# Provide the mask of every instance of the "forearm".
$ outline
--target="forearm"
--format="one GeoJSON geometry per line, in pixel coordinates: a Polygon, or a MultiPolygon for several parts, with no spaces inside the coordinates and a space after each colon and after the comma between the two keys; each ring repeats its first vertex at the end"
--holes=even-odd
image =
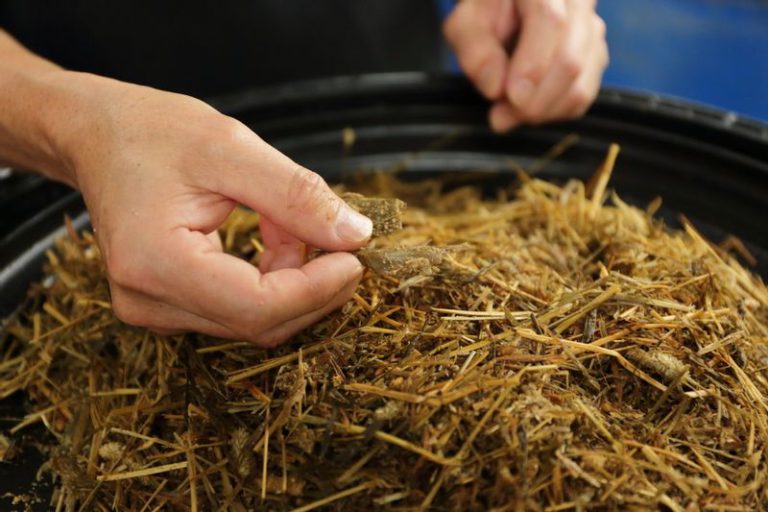
{"type": "Polygon", "coordinates": [[[39,172],[51,178],[76,186],[76,181],[64,151],[65,125],[72,121],[74,106],[71,79],[77,74],[68,72],[56,65],[28,51],[9,35],[0,29],[0,163],[39,172]]]}

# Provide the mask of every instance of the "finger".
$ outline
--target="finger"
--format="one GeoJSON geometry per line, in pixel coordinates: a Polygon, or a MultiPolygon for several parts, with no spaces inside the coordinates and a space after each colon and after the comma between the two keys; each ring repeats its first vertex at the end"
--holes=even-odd
{"type": "Polygon", "coordinates": [[[110,283],[112,294],[114,312],[119,319],[127,324],[146,328],[165,336],[192,331],[229,339],[246,339],[266,348],[276,346],[286,341],[295,334],[322,319],[346,303],[351,297],[357,287],[358,281],[352,281],[332,301],[318,309],[286,322],[262,333],[255,333],[249,338],[240,337],[227,327],[153,299],[139,292],[131,291],[110,283]]]}
{"type": "Polygon", "coordinates": [[[363,268],[355,257],[347,253],[329,254],[311,261],[298,269],[283,269],[263,274],[248,263],[235,257],[211,250],[199,241],[203,234],[178,229],[165,239],[164,244],[155,248],[159,253],[168,255],[166,259],[154,263],[159,284],[145,288],[153,298],[227,327],[242,337],[249,339],[282,323],[323,307],[333,301],[349,283],[358,280],[363,268]]]}
{"type": "Polygon", "coordinates": [[[193,257],[191,261],[173,259],[179,263],[172,268],[186,269],[183,275],[166,274],[170,282],[160,288],[175,292],[164,297],[150,296],[111,280],[113,307],[118,318],[130,324],[168,332],[194,331],[231,339],[260,340],[264,333],[273,331],[263,339],[273,344],[332,310],[347,301],[363,272],[355,257],[345,253],[330,254],[313,260],[300,269],[285,269],[263,275],[247,263],[222,253],[208,255],[212,261],[201,261],[199,257],[193,257]],[[212,269],[202,268],[211,262],[219,278],[211,280],[196,279],[202,273],[209,276],[212,269]],[[258,277],[258,283],[252,281],[254,274],[258,277]]]}
{"type": "Polygon", "coordinates": [[[462,2],[453,11],[444,24],[444,33],[447,41],[453,49],[462,68],[466,74],[483,94],[490,99],[498,99],[502,94],[507,58],[505,43],[513,32],[513,12],[511,0],[478,0],[471,2],[462,2]]]}
{"type": "Polygon", "coordinates": [[[306,259],[307,252],[304,243],[297,246],[293,245],[281,245],[265,250],[261,257],[259,264],[259,268],[262,273],[266,273],[284,269],[300,268],[306,259]]]}
{"type": "Polygon", "coordinates": [[[163,335],[169,335],[178,334],[189,331],[199,332],[218,337],[233,338],[236,334],[226,327],[191,313],[183,311],[171,305],[155,300],[144,294],[124,288],[110,281],[110,287],[113,311],[118,319],[127,324],[146,328],[163,335]]]}
{"type": "Polygon", "coordinates": [[[259,268],[264,273],[287,268],[298,268],[304,264],[307,252],[306,245],[298,239],[265,217],[262,217],[260,221],[260,228],[265,246],[265,250],[261,256],[259,268]]]}
{"type": "Polygon", "coordinates": [[[608,48],[605,39],[605,24],[599,17],[595,16],[595,23],[597,27],[593,35],[594,42],[590,52],[592,56],[586,67],[564,95],[552,106],[552,112],[559,118],[576,118],[583,115],[594,101],[599,92],[603,73],[608,64],[609,58],[608,48]]]}
{"type": "Polygon", "coordinates": [[[220,234],[219,234],[218,230],[214,230],[206,235],[211,245],[215,250],[219,251],[223,251],[223,245],[220,234]]]}
{"type": "Polygon", "coordinates": [[[520,17],[520,35],[509,66],[506,84],[506,93],[508,100],[523,113],[550,66],[556,50],[566,31],[568,22],[565,0],[519,0],[516,4],[520,17]]]}
{"type": "Polygon", "coordinates": [[[259,346],[266,347],[272,347],[284,343],[294,335],[307,327],[316,323],[326,317],[332,312],[343,306],[352,296],[359,282],[355,281],[348,285],[331,301],[326,305],[319,309],[292,320],[286,322],[256,337],[255,341],[259,346]]]}
{"type": "Polygon", "coordinates": [[[301,240],[326,250],[336,251],[357,249],[367,241],[372,231],[372,222],[349,206],[333,192],[319,175],[300,166],[278,151],[267,144],[242,124],[234,132],[235,150],[227,154],[229,168],[227,173],[211,173],[212,189],[250,207],[301,240]]]}
{"type": "Polygon", "coordinates": [[[504,133],[519,125],[521,123],[522,117],[520,113],[505,100],[500,100],[493,104],[489,111],[489,122],[493,131],[497,133],[504,133]]]}
{"type": "Polygon", "coordinates": [[[593,12],[586,8],[586,4],[579,2],[570,2],[568,17],[569,17],[568,30],[554,54],[550,67],[528,103],[520,107],[526,121],[531,122],[539,122],[560,117],[561,113],[552,108],[565,94],[586,68],[595,56],[590,54],[595,26],[592,22],[593,12]]]}

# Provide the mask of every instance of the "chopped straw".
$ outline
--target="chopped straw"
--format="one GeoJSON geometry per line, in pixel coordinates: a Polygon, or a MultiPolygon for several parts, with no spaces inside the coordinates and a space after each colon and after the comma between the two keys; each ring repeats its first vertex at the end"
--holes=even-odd
{"type": "MultiPolygon", "coordinates": [[[[39,426],[48,429],[49,467],[58,480],[53,504],[63,510],[426,510],[766,510],[768,492],[768,289],[737,262],[736,255],[749,260],[745,245],[730,237],[721,248],[705,240],[689,221],[675,231],[652,217],[658,201],[644,211],[626,204],[607,188],[619,151],[615,144],[588,186],[575,180],[559,185],[524,176],[511,201],[503,190],[496,199],[485,199],[477,187],[448,188],[439,180],[405,184],[379,174],[357,183],[356,192],[385,197],[345,196],[374,218],[378,235],[358,256],[370,267],[351,301],[283,347],[271,350],[197,335],[165,337],[118,323],[111,310],[103,263],[91,233],[75,234],[56,243],[47,268],[53,283],[33,285],[23,311],[6,322],[0,337],[0,397],[23,391],[34,406],[12,432],[39,426]]],[[[256,214],[237,209],[221,231],[225,249],[257,264],[263,249],[256,214]]]]}

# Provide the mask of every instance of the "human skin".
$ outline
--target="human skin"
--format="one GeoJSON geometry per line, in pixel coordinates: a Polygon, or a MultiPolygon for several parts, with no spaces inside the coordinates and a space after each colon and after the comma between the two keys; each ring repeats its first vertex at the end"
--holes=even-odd
{"type": "Polygon", "coordinates": [[[490,100],[489,123],[495,131],[504,132],[522,124],[537,124],[550,121],[577,118],[584,114],[596,97],[609,56],[605,36],[607,27],[595,11],[597,0],[462,0],[444,23],[444,34],[455,52],[462,68],[483,95],[490,100]]]}
{"type": "Polygon", "coordinates": [[[108,273],[113,309],[120,320],[164,333],[195,331],[227,338],[249,340],[262,346],[274,346],[344,304],[352,295],[363,269],[350,251],[361,247],[371,235],[371,222],[347,206],[319,177],[271,147],[244,125],[193,98],[87,74],[69,72],[31,54],[5,34],[0,34],[0,161],[37,171],[78,188],[83,193],[108,273]],[[259,269],[224,252],[216,230],[237,204],[247,205],[262,215],[261,227],[266,249],[259,269]],[[304,243],[332,252],[304,263],[304,243]]]}
{"type": "MultiPolygon", "coordinates": [[[[321,178],[271,147],[244,125],[194,98],[88,74],[68,71],[32,54],[0,29],[0,161],[20,168],[31,169],[81,190],[106,267],[114,312],[122,321],[166,334],[194,331],[225,338],[248,340],[265,347],[277,345],[349,301],[359,281],[363,269],[351,252],[365,244],[371,233],[371,222],[344,203],[321,178]],[[265,248],[259,269],[223,252],[217,229],[238,203],[259,211],[265,248]],[[329,252],[308,262],[304,258],[306,244],[329,252]]],[[[594,13],[594,0],[463,0],[448,19],[444,30],[468,76],[492,102],[489,115],[492,127],[501,132],[521,124],[580,116],[595,97],[607,58],[602,21],[594,13]]]]}

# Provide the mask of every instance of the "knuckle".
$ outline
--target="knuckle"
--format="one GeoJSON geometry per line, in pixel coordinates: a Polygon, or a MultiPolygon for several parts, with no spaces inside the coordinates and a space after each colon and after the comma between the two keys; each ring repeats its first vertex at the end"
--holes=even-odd
{"type": "Polygon", "coordinates": [[[124,323],[136,326],[146,326],[146,316],[139,306],[138,306],[130,299],[118,291],[112,295],[112,306],[115,316],[124,323]]]}
{"type": "Polygon", "coordinates": [[[605,38],[607,31],[607,26],[605,22],[599,15],[595,14],[594,19],[595,32],[600,40],[605,38]]]}
{"type": "Polygon", "coordinates": [[[610,52],[607,44],[605,42],[602,44],[601,51],[601,55],[602,69],[604,69],[609,65],[610,61],[610,52]]]}
{"type": "Polygon", "coordinates": [[[215,126],[214,131],[219,133],[229,141],[235,143],[239,143],[252,137],[255,135],[246,125],[232,117],[223,115],[217,114],[214,122],[215,126]]]}
{"type": "Polygon", "coordinates": [[[327,220],[332,220],[340,207],[340,199],[332,193],[321,176],[302,167],[298,167],[294,172],[288,188],[288,209],[296,209],[309,213],[326,216],[327,220]]]}
{"type": "Polygon", "coordinates": [[[516,73],[521,78],[527,79],[527,80],[536,86],[540,84],[546,74],[546,68],[542,65],[537,62],[535,63],[531,63],[526,67],[522,69],[518,70],[513,70],[512,73],[516,73]]]}
{"type": "Polygon", "coordinates": [[[140,263],[126,251],[122,250],[111,250],[108,257],[105,262],[108,274],[115,283],[120,286],[133,289],[142,287],[147,281],[147,274],[140,263]]]}
{"type": "Polygon", "coordinates": [[[589,108],[590,104],[582,104],[576,106],[571,110],[569,112],[567,118],[570,119],[577,119],[585,115],[589,108]]]}
{"type": "Polygon", "coordinates": [[[454,43],[456,39],[456,35],[459,28],[460,21],[460,10],[461,6],[457,6],[451,14],[447,18],[444,22],[442,27],[443,35],[450,43],[454,43]]]}
{"type": "Polygon", "coordinates": [[[584,61],[571,52],[564,52],[557,61],[565,76],[571,79],[575,78],[580,75],[584,68],[584,61]]]}
{"type": "Polygon", "coordinates": [[[325,192],[324,187],[324,183],[321,177],[317,173],[301,168],[297,168],[293,175],[290,190],[291,199],[298,203],[309,203],[318,201],[325,192]]]}
{"type": "Polygon", "coordinates": [[[584,113],[590,105],[595,94],[596,93],[581,85],[575,85],[570,92],[570,105],[574,111],[584,113]]]}
{"type": "MultiPolygon", "coordinates": [[[[191,138],[191,143],[209,158],[220,159],[225,152],[229,152],[234,148],[240,147],[257,136],[245,125],[231,117],[214,112],[206,114],[206,119],[194,128],[194,134],[191,138]]],[[[194,165],[186,160],[183,165],[194,165]]]]}
{"type": "Polygon", "coordinates": [[[473,11],[478,7],[471,2],[458,2],[444,22],[442,28],[443,34],[450,44],[455,44],[461,41],[461,32],[468,21],[471,22],[473,11]]]}
{"type": "Polygon", "coordinates": [[[247,311],[243,312],[237,322],[233,329],[238,334],[246,339],[253,338],[255,333],[258,334],[265,330],[265,316],[263,308],[257,307],[247,311]]]}
{"type": "Polygon", "coordinates": [[[270,329],[275,311],[269,307],[269,301],[270,294],[263,291],[245,301],[246,305],[231,316],[227,320],[229,326],[236,334],[244,339],[251,339],[270,329]]]}
{"type": "Polygon", "coordinates": [[[284,343],[289,337],[288,335],[278,330],[274,331],[270,331],[265,333],[262,333],[253,338],[252,341],[259,346],[263,348],[273,348],[278,346],[284,343]]]}
{"type": "Polygon", "coordinates": [[[541,19],[549,25],[556,28],[561,28],[566,25],[568,18],[565,9],[550,0],[543,0],[538,3],[537,10],[538,10],[537,15],[541,17],[541,19]]]}

